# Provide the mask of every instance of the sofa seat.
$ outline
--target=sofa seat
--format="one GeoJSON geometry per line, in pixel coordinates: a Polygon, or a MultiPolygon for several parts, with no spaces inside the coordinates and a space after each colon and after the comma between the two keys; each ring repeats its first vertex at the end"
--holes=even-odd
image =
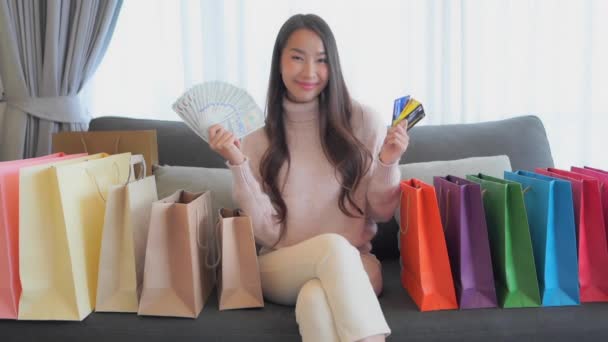
{"type": "MultiPolygon", "coordinates": [[[[550,307],[515,309],[485,309],[420,312],[402,287],[400,281],[400,266],[398,260],[383,261],[384,291],[379,299],[392,332],[389,341],[576,341],[605,341],[608,333],[608,303],[594,303],[568,307],[550,307]]],[[[132,314],[104,313],[93,313],[82,322],[46,322],[0,321],[0,336],[9,336],[8,340],[0,337],[0,341],[99,341],[120,342],[135,341],[224,342],[300,341],[293,307],[266,303],[264,309],[218,311],[217,294],[213,293],[198,319],[143,317],[132,314]]]]}

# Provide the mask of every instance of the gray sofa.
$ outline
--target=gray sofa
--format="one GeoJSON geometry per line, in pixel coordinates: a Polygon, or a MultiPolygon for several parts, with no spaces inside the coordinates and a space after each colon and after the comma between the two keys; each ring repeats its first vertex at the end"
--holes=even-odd
{"type": "MultiPolygon", "coordinates": [[[[606,341],[608,337],[608,303],[586,304],[580,306],[524,309],[495,309],[419,312],[400,284],[397,238],[397,226],[394,220],[380,225],[378,234],[373,242],[373,250],[383,262],[384,288],[380,301],[393,333],[389,340],[398,341],[437,340],[446,341],[570,341],[575,340],[606,341]]],[[[139,317],[133,314],[94,313],[82,322],[36,322],[0,321],[0,341],[74,340],[87,341],[300,341],[293,308],[266,303],[265,309],[218,311],[214,293],[198,319],[183,319],[139,317]]],[[[401,163],[408,163],[439,160],[451,160],[474,156],[508,155],[513,169],[531,170],[537,167],[553,166],[553,160],[543,125],[536,116],[523,116],[505,120],[485,123],[415,127],[412,131],[410,146],[401,163]]],[[[157,129],[160,164],[225,168],[223,161],[209,149],[207,145],[180,122],[129,119],[117,117],[103,117],[92,120],[90,130],[118,130],[157,129]]]]}

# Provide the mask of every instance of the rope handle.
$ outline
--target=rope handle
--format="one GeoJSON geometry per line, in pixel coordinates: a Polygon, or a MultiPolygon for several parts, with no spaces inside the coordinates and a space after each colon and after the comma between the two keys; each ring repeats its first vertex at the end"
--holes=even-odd
{"type": "Polygon", "coordinates": [[[211,216],[207,201],[204,201],[204,210],[206,213],[201,221],[200,210],[197,210],[196,214],[197,226],[196,224],[197,244],[199,248],[205,251],[205,267],[213,269],[217,268],[220,263],[221,259],[220,251],[221,247],[219,238],[221,226],[221,222],[219,219],[215,226],[211,227],[209,220],[211,216]],[[207,241],[207,245],[200,241],[200,230],[201,222],[204,230],[208,232],[207,241]],[[209,244],[210,240],[214,242],[213,249],[209,244]],[[210,261],[214,259],[215,259],[211,264],[210,261]]]}
{"type": "Polygon", "coordinates": [[[212,230],[212,238],[215,243],[213,250],[212,248],[207,249],[207,254],[205,260],[205,264],[207,268],[211,268],[213,269],[218,267],[221,261],[221,243],[219,237],[221,233],[221,222],[219,219],[214,228],[216,229],[212,230]],[[208,262],[213,259],[216,259],[212,264],[208,262]]]}
{"type": "MultiPolygon", "coordinates": [[[[107,202],[107,200],[103,195],[100,187],[98,182],[96,178],[89,170],[90,169],[85,168],[85,171],[89,177],[95,185],[99,195],[104,202],[107,202]]],[[[117,184],[119,182],[120,178],[120,171],[117,163],[115,162],[112,164],[116,171],[116,181],[113,183],[117,184]]]]}
{"type": "MultiPolygon", "coordinates": [[[[410,193],[406,194],[406,213],[408,213],[408,216],[405,221],[406,223],[405,229],[402,229],[401,226],[403,225],[400,225],[400,233],[403,235],[407,234],[407,233],[409,229],[409,216],[410,198],[410,193]]],[[[404,219],[402,216],[401,220],[403,223],[403,219],[404,219]]]]}
{"type": "MultiPolygon", "coordinates": [[[[81,133],[80,136],[80,140],[84,150],[84,152],[88,154],[89,153],[87,144],[84,138],[84,133],[81,133]]],[[[115,143],[115,150],[113,154],[118,154],[118,149],[121,137],[119,136],[118,136],[115,143]]]]}
{"type": "MultiPolygon", "coordinates": [[[[220,211],[218,219],[213,229],[208,229],[211,233],[211,239],[214,243],[213,248],[208,245],[203,244],[200,240],[200,223],[203,222],[206,227],[210,226],[208,219],[211,216],[208,209],[207,203],[205,201],[205,210],[207,211],[206,220],[200,221],[200,211],[197,211],[197,244],[200,249],[206,250],[205,265],[207,268],[214,269],[218,267],[221,261],[221,239],[220,241],[222,222],[223,217],[221,209],[220,211]],[[215,259],[211,264],[210,261],[214,259],[215,259]]],[[[241,217],[244,212],[240,209],[236,209],[232,211],[232,217],[241,217]]]]}
{"type": "MultiPolygon", "coordinates": [[[[445,224],[443,228],[445,232],[449,224],[449,206],[450,200],[449,193],[450,195],[450,190],[449,188],[446,192],[445,199],[445,206],[444,213],[443,217],[445,217],[445,224]]],[[[439,196],[443,204],[443,197],[444,199],[443,192],[443,188],[441,188],[440,192],[440,196],[439,196]]]]}

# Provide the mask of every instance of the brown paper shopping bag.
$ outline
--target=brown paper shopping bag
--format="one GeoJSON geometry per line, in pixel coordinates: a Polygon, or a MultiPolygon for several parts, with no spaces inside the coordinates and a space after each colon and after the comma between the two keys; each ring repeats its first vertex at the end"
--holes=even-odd
{"type": "Polygon", "coordinates": [[[151,212],[144,270],[144,279],[138,314],[143,315],[197,318],[215,284],[214,265],[210,265],[212,249],[213,231],[210,192],[192,193],[181,190],[168,197],[153,203],[151,212]]]}
{"type": "MultiPolygon", "coordinates": [[[[99,263],[96,309],[99,312],[137,312],[143,279],[143,273],[151,207],[153,202],[157,201],[156,181],[154,176],[145,177],[145,171],[138,176],[128,177],[134,181],[112,187],[108,190],[102,235],[99,263]]],[[[139,154],[131,157],[131,164],[144,163],[139,154]]]]}
{"type": "Polygon", "coordinates": [[[257,257],[251,220],[239,210],[221,209],[219,214],[219,231],[218,236],[221,242],[221,250],[218,283],[219,310],[263,307],[264,305],[257,257]]]}
{"type": "Polygon", "coordinates": [[[117,154],[127,152],[134,154],[142,154],[148,166],[147,176],[152,174],[152,165],[158,164],[158,148],[156,130],[140,130],[138,131],[105,131],[83,132],[61,132],[53,134],[52,141],[53,151],[69,153],[102,153],[117,154]]]}

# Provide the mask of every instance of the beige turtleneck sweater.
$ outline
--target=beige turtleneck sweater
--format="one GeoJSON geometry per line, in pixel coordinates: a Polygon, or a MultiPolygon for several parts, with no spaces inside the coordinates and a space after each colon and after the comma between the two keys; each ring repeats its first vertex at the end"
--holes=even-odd
{"type": "MultiPolygon", "coordinates": [[[[371,152],[374,159],[370,169],[364,177],[355,193],[354,200],[365,213],[364,217],[351,218],[345,215],[339,208],[340,185],[337,179],[335,170],[324,154],[321,144],[319,132],[319,113],[317,100],[307,103],[294,103],[285,98],[283,102],[287,142],[291,157],[291,165],[282,194],[288,209],[286,224],[287,231],[285,236],[275,248],[279,248],[292,245],[324,233],[336,233],[342,235],[363,253],[371,251],[371,241],[377,230],[376,221],[389,221],[398,206],[400,173],[396,163],[388,166],[377,159],[387,131],[380,117],[367,108],[353,102],[352,126],[356,136],[371,152]]],[[[251,217],[256,241],[267,248],[273,245],[279,236],[280,226],[272,215],[276,213],[268,196],[262,191],[259,167],[261,159],[268,146],[268,140],[262,127],[245,137],[242,143],[242,150],[247,159],[241,164],[236,166],[228,164],[234,177],[233,195],[234,199],[241,209],[251,217]]],[[[280,185],[285,180],[287,168],[285,164],[280,171],[280,185]]]]}

